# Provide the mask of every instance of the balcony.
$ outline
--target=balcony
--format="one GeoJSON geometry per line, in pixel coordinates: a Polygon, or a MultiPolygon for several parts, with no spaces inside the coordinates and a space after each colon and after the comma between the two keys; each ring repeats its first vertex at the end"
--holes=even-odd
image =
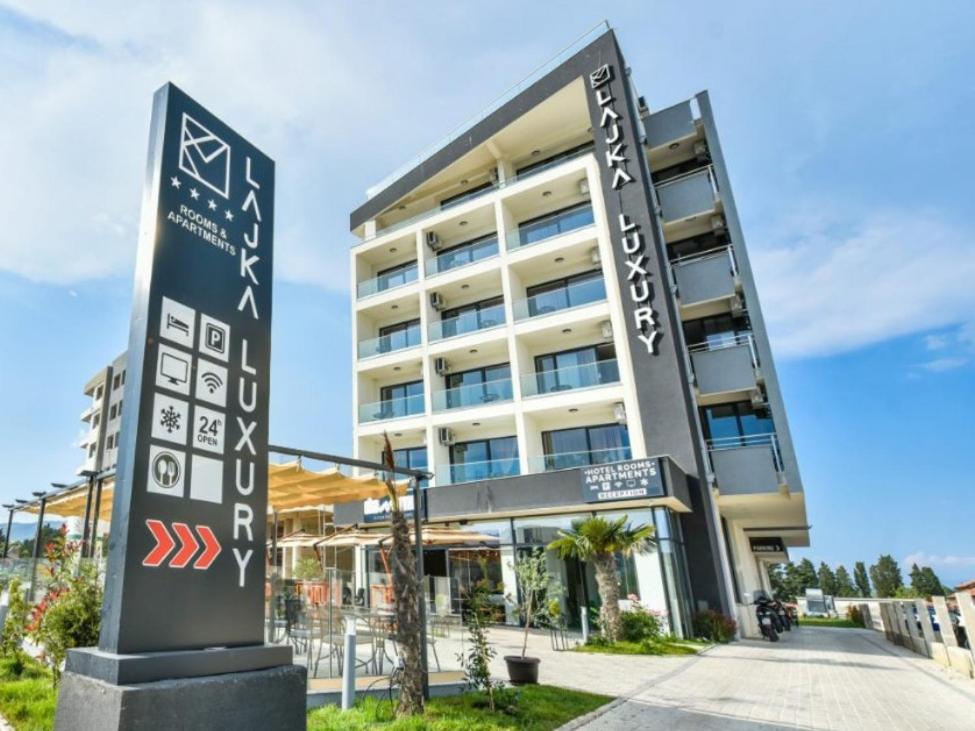
{"type": "Polygon", "coordinates": [[[631,447],[617,447],[614,448],[575,452],[560,453],[531,457],[529,461],[530,471],[534,473],[570,469],[629,460],[632,455],[631,447]]]}
{"type": "Polygon", "coordinates": [[[644,121],[646,132],[647,143],[651,148],[660,147],[696,134],[696,127],[690,102],[685,101],[649,115],[644,121]]]}
{"type": "Polygon", "coordinates": [[[589,388],[618,383],[620,379],[618,361],[614,359],[522,375],[521,380],[522,396],[526,397],[556,393],[572,390],[589,388]]]}
{"type": "Polygon", "coordinates": [[[357,298],[361,299],[409,284],[417,280],[418,269],[415,263],[407,268],[398,270],[394,273],[381,275],[358,283],[357,288],[357,298]]]}
{"type": "MultiPolygon", "coordinates": [[[[725,247],[673,261],[671,265],[673,280],[681,306],[685,308],[717,303],[734,299],[737,295],[740,284],[737,266],[731,247],[725,247]]],[[[701,316],[712,313],[698,313],[701,316]]]]}
{"type": "Polygon", "coordinates": [[[438,486],[467,483],[476,481],[516,476],[520,475],[520,466],[518,457],[508,458],[477,462],[462,463],[440,466],[435,473],[438,486]]]}
{"type": "Polygon", "coordinates": [[[516,321],[542,316],[606,300],[605,281],[600,277],[574,283],[569,285],[537,294],[514,302],[514,317],[516,321]]]}
{"type": "Polygon", "coordinates": [[[723,496],[769,494],[778,494],[784,481],[782,460],[776,435],[772,433],[737,436],[711,440],[708,444],[709,454],[713,473],[719,492],[723,496]]]}
{"type": "Polygon", "coordinates": [[[512,381],[509,377],[475,384],[471,384],[448,389],[433,394],[433,411],[440,412],[456,409],[468,408],[506,402],[513,399],[512,381]]]}
{"type": "Polygon", "coordinates": [[[719,194],[712,168],[708,167],[668,180],[657,185],[656,189],[664,224],[671,223],[714,211],[719,200],[719,194]]]}
{"type": "Polygon", "coordinates": [[[442,252],[427,261],[425,266],[426,276],[432,276],[475,263],[498,255],[499,251],[497,235],[492,235],[442,252]]]}
{"type": "Polygon", "coordinates": [[[500,326],[505,323],[505,315],[503,303],[479,310],[466,312],[455,317],[429,323],[429,341],[437,341],[500,326]]]}
{"type": "Polygon", "coordinates": [[[591,205],[587,203],[569,210],[559,211],[532,221],[520,224],[518,228],[508,231],[506,235],[507,246],[509,250],[533,245],[594,224],[594,217],[591,205]]]}
{"type": "Polygon", "coordinates": [[[402,418],[424,413],[424,394],[416,394],[411,396],[364,404],[359,406],[359,423],[368,423],[376,421],[402,418]]]}
{"type": "Polygon", "coordinates": [[[750,333],[731,335],[715,341],[689,346],[689,350],[698,391],[702,397],[724,394],[754,391],[757,387],[759,376],[759,363],[753,338],[750,333]]]}
{"type": "Polygon", "coordinates": [[[360,341],[358,345],[358,355],[360,359],[369,358],[419,346],[421,342],[421,329],[418,324],[391,334],[360,341]]]}

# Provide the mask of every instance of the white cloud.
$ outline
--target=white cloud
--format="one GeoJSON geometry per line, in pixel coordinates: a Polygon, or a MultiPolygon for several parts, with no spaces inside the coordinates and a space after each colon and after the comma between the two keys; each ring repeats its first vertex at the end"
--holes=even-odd
{"type": "MultiPolygon", "coordinates": [[[[777,354],[787,357],[827,355],[851,350],[897,337],[965,324],[973,332],[972,318],[975,308],[975,240],[968,227],[953,223],[942,212],[926,209],[910,211],[876,211],[858,220],[838,214],[827,206],[812,214],[806,211],[782,221],[763,239],[770,243],[751,252],[765,317],[777,354]]],[[[931,370],[951,366],[947,359],[931,370]]],[[[927,340],[927,346],[938,345],[938,340],[927,340]]]]}
{"type": "Polygon", "coordinates": [[[956,570],[963,569],[971,569],[975,570],[975,556],[946,555],[930,554],[923,551],[919,551],[906,556],[901,563],[909,569],[914,563],[921,567],[925,566],[929,566],[933,568],[940,568],[956,570]]]}
{"type": "Polygon", "coordinates": [[[938,373],[957,369],[967,365],[970,361],[969,357],[961,356],[953,356],[951,357],[939,358],[920,364],[919,367],[930,372],[938,373]]]}

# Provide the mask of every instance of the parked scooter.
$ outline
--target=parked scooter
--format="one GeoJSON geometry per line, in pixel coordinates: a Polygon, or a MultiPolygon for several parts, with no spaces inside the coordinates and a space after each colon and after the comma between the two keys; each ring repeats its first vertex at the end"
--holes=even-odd
{"type": "Polygon", "coordinates": [[[787,631],[791,631],[791,619],[789,614],[782,602],[778,600],[773,600],[773,606],[780,621],[780,627],[787,631]]]}
{"type": "Polygon", "coordinates": [[[755,596],[756,615],[762,635],[771,642],[776,642],[780,639],[776,627],[779,622],[779,618],[769,597],[763,592],[758,592],[755,596]]]}

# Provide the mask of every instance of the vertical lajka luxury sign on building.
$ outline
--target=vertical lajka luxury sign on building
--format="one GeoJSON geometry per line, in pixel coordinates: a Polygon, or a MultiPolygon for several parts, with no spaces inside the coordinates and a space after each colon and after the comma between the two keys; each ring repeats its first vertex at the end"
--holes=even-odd
{"type": "Polygon", "coordinates": [[[125,398],[127,419],[122,438],[110,541],[108,576],[100,649],[120,654],[263,643],[263,618],[274,184],[273,161],[170,83],[155,94],[137,266],[125,398]]]}

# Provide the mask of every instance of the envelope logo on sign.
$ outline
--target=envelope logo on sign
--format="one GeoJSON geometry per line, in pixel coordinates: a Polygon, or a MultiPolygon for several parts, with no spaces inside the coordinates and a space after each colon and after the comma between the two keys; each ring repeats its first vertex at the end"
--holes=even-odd
{"type": "Polygon", "coordinates": [[[590,74],[590,80],[591,88],[595,89],[610,81],[612,77],[612,69],[607,63],[590,74]]]}
{"type": "Polygon", "coordinates": [[[179,169],[225,198],[229,198],[230,162],[231,150],[228,144],[185,112],[182,118],[179,158],[179,169]]]}

